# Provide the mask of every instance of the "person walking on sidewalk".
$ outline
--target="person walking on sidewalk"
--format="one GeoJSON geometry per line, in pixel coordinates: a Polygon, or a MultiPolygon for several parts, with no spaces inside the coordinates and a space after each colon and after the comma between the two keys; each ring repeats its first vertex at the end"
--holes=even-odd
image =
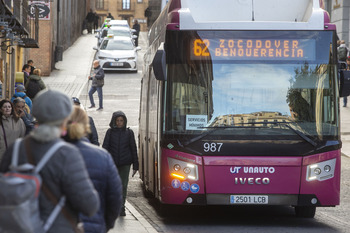
{"type": "Polygon", "coordinates": [[[90,89],[88,95],[89,93],[89,97],[91,105],[89,108],[95,108],[95,104],[93,96],[93,95],[97,90],[99,101],[99,108],[96,110],[103,110],[103,95],[102,88],[104,85],[104,73],[103,69],[100,65],[98,60],[95,60],[93,63],[93,69],[94,67],[93,75],[88,77],[89,80],[92,80],[91,88],[90,89]]]}
{"type": "Polygon", "coordinates": [[[25,135],[27,135],[33,130],[35,125],[34,120],[31,114],[27,111],[26,107],[26,103],[24,99],[20,97],[17,97],[12,101],[14,106],[14,108],[17,114],[23,121],[25,125],[26,129],[25,135]]]}
{"type": "Polygon", "coordinates": [[[132,176],[134,176],[139,169],[139,165],[136,144],[135,140],[134,133],[131,129],[126,127],[127,123],[127,119],[125,114],[121,110],[113,113],[109,126],[110,126],[106,133],[102,147],[104,148],[111,154],[119,172],[122,181],[123,189],[123,206],[121,211],[120,216],[126,216],[125,209],[125,204],[127,193],[127,189],[131,164],[133,164],[133,171],[132,176]]]}
{"type": "MultiPolygon", "coordinates": [[[[94,122],[93,118],[90,116],[88,116],[89,120],[90,127],[90,131],[91,132],[87,133],[87,139],[93,144],[98,146],[100,145],[98,139],[98,135],[94,122]]],[[[72,97],[73,104],[77,106],[81,107],[81,105],[80,100],[76,97],[72,97]]]]}
{"type": "Polygon", "coordinates": [[[89,143],[85,136],[89,131],[89,121],[87,115],[83,109],[76,105],[70,118],[67,125],[67,134],[64,138],[66,141],[71,143],[77,147],[82,154],[90,177],[99,195],[101,205],[99,211],[94,216],[90,217],[83,215],[80,216],[84,224],[84,228],[85,232],[93,232],[104,233],[113,228],[115,221],[119,215],[122,205],[122,184],[118,172],[110,154],[105,150],[89,143]]]}
{"type": "MultiPolygon", "coordinates": [[[[38,122],[38,127],[34,129],[31,133],[24,138],[19,147],[19,156],[18,163],[22,164],[27,162],[27,153],[32,155],[33,159],[36,164],[41,160],[43,156],[52,146],[61,141],[65,144],[60,147],[42,169],[40,173],[42,181],[51,192],[56,199],[60,199],[63,195],[67,198],[64,207],[67,211],[62,211],[54,221],[48,233],[74,233],[78,222],[78,214],[82,213],[88,216],[94,215],[99,209],[100,203],[98,194],[94,188],[86,169],[84,161],[80,152],[76,147],[68,143],[64,143],[60,136],[65,134],[68,118],[72,112],[72,104],[70,99],[67,95],[55,90],[50,90],[46,91],[41,91],[33,101],[33,115],[38,122]]],[[[39,197],[40,218],[45,222],[55,207],[54,201],[43,192],[40,192],[39,197]]],[[[12,145],[5,153],[0,165],[0,172],[7,172],[11,163],[11,158],[13,150],[12,145]]]]}
{"type": "Polygon", "coordinates": [[[0,162],[2,159],[2,157],[7,148],[11,146],[15,141],[18,138],[24,137],[25,135],[26,129],[25,125],[23,121],[17,114],[11,101],[7,99],[4,99],[0,101],[0,133],[0,162]]]}
{"type": "Polygon", "coordinates": [[[30,112],[32,109],[32,100],[27,96],[25,92],[26,92],[25,88],[22,84],[18,84],[16,88],[16,92],[11,99],[11,102],[13,102],[15,98],[19,97],[25,100],[26,105],[28,106],[30,112]]]}
{"type": "Polygon", "coordinates": [[[34,99],[37,93],[41,91],[42,90],[46,89],[46,86],[44,82],[41,77],[41,70],[39,69],[35,69],[33,72],[33,74],[29,76],[25,86],[27,96],[32,99],[34,99]]]}

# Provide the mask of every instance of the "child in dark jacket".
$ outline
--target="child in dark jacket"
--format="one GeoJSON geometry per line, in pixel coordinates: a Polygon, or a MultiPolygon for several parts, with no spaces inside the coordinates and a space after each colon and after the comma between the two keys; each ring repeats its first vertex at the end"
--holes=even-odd
{"type": "Polygon", "coordinates": [[[138,170],[139,166],[136,144],[134,134],[132,130],[126,127],[127,123],[127,119],[125,114],[121,110],[113,113],[110,124],[110,128],[107,130],[102,147],[108,151],[111,155],[117,167],[120,176],[122,181],[123,189],[123,206],[121,211],[120,216],[125,216],[125,202],[127,193],[127,189],[131,164],[133,164],[133,177],[138,170]]]}

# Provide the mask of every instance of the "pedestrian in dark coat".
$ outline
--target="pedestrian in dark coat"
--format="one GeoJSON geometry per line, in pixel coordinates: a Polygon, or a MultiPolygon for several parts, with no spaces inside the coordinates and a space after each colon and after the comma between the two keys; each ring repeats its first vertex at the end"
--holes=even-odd
{"type": "MultiPolygon", "coordinates": [[[[94,122],[93,118],[90,116],[88,116],[90,125],[90,131],[91,132],[87,133],[87,139],[93,144],[99,146],[100,144],[98,140],[98,135],[94,122]]],[[[75,104],[77,106],[81,107],[81,105],[80,100],[76,97],[72,97],[73,104],[75,104]]]]}
{"type": "Polygon", "coordinates": [[[110,124],[110,128],[107,130],[102,147],[106,149],[112,156],[113,160],[117,167],[122,181],[123,187],[123,205],[122,210],[120,216],[125,216],[125,204],[131,164],[133,164],[133,172],[132,177],[139,169],[139,165],[136,144],[134,134],[131,129],[126,127],[127,123],[127,119],[125,114],[121,110],[113,113],[110,124]]]}
{"type": "Polygon", "coordinates": [[[137,36],[137,38],[135,38],[135,46],[138,46],[138,42],[140,30],[140,23],[139,25],[138,20],[135,19],[134,26],[133,24],[133,29],[137,31],[133,34],[137,36]]]}
{"type": "Polygon", "coordinates": [[[81,218],[84,224],[85,233],[103,233],[113,228],[115,221],[119,215],[122,205],[122,184],[116,167],[110,155],[107,151],[88,142],[88,140],[84,137],[89,130],[89,121],[87,115],[83,109],[78,106],[74,106],[74,110],[68,122],[67,129],[67,134],[64,139],[76,146],[82,154],[90,177],[99,195],[101,205],[99,210],[94,216],[90,217],[81,214],[81,218]]]}
{"type": "MultiPolygon", "coordinates": [[[[43,181],[57,199],[64,195],[66,199],[65,207],[73,220],[74,227],[61,211],[58,216],[54,221],[48,233],[74,233],[76,224],[78,223],[78,213],[82,213],[88,216],[94,215],[99,208],[99,200],[98,193],[96,192],[87,172],[84,161],[80,152],[75,146],[65,143],[65,145],[59,148],[43,168],[40,173],[41,177],[43,181]]],[[[27,142],[35,160],[37,164],[45,153],[58,141],[62,141],[61,136],[65,131],[67,121],[72,111],[72,104],[70,98],[66,95],[58,91],[52,90],[40,92],[33,102],[33,115],[38,122],[38,127],[33,130],[30,134],[26,136],[20,145],[19,152],[19,164],[27,163],[27,151],[25,145],[27,142]]],[[[56,205],[45,196],[44,192],[40,192],[39,199],[40,216],[44,223],[53,210],[56,205]]],[[[9,171],[13,146],[11,146],[5,153],[3,159],[0,164],[0,172],[5,172],[9,171]]]]}

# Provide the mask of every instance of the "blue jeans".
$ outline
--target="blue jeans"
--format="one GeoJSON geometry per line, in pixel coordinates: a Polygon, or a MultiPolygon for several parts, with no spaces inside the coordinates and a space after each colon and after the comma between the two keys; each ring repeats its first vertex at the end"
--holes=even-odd
{"type": "Polygon", "coordinates": [[[88,95],[89,93],[89,97],[91,105],[91,106],[95,106],[95,103],[93,98],[93,94],[97,91],[99,100],[99,108],[103,108],[103,98],[102,87],[92,86],[91,89],[90,88],[88,95]]]}

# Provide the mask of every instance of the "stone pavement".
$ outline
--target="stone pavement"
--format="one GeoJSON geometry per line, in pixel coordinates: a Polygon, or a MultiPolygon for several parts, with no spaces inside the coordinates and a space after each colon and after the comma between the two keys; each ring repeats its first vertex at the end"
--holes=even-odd
{"type": "MultiPolygon", "coordinates": [[[[90,74],[92,67],[92,62],[96,51],[92,49],[96,44],[97,40],[94,35],[88,34],[84,34],[69,48],[63,53],[63,61],[57,62],[55,66],[56,69],[47,77],[43,77],[43,79],[48,88],[62,91],[71,97],[78,97],[83,104],[83,105],[87,105],[88,99],[87,94],[89,87],[89,83],[87,78],[90,74]]],[[[111,233],[123,232],[132,233],[152,233],[157,232],[137,210],[128,202],[126,202],[126,217],[118,217],[114,229],[110,230],[111,233]]],[[[97,128],[103,125],[107,127],[109,125],[111,113],[106,108],[102,113],[109,117],[93,116],[97,128]]],[[[144,50],[146,47],[146,41],[147,35],[145,32],[141,32],[139,42],[144,50]]],[[[99,135],[100,144],[103,139],[100,132],[99,135]]],[[[95,113],[87,111],[89,115],[95,113]]],[[[104,89],[113,87],[104,86],[104,89]]],[[[97,93],[95,93],[94,97],[97,97],[97,93]]],[[[143,66],[139,66],[140,70],[143,66]]]]}

